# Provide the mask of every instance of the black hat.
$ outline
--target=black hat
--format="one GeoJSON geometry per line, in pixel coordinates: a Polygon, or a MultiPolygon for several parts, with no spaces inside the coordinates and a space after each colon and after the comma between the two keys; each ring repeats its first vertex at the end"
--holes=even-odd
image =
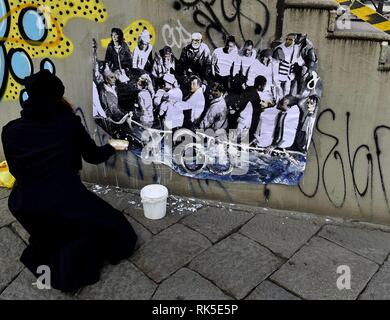
{"type": "Polygon", "coordinates": [[[25,87],[29,98],[33,99],[37,99],[48,100],[62,98],[64,94],[65,90],[64,86],[61,80],[56,76],[47,70],[42,70],[30,76],[25,78],[25,87]]]}

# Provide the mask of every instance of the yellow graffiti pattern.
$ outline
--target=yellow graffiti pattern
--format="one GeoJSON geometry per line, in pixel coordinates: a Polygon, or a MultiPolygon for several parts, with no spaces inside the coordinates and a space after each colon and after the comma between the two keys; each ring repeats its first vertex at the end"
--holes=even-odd
{"type": "MultiPolygon", "coordinates": [[[[73,54],[74,48],[72,41],[63,33],[63,29],[71,18],[81,18],[91,20],[99,23],[104,22],[107,18],[107,10],[102,0],[72,0],[68,1],[58,0],[37,0],[25,1],[15,0],[9,2],[10,10],[8,14],[11,22],[8,36],[5,40],[5,45],[7,52],[13,48],[21,48],[25,50],[32,59],[37,58],[65,58],[73,54]],[[31,8],[39,10],[45,18],[47,30],[47,35],[42,42],[35,42],[24,39],[19,29],[18,23],[21,12],[27,8],[31,8]]],[[[8,81],[6,90],[4,96],[5,100],[15,100],[19,98],[21,87],[10,74],[8,81]]],[[[8,17],[2,17],[3,20],[8,17]]]]}

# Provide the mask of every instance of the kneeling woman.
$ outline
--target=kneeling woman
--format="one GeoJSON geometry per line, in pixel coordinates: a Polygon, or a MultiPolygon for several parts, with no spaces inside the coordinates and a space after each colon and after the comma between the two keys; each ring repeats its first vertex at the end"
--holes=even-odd
{"type": "Polygon", "coordinates": [[[91,192],[81,183],[79,172],[82,167],[82,159],[92,164],[99,164],[109,159],[117,150],[109,144],[98,147],[84,128],[79,117],[75,115],[70,105],[63,99],[64,87],[61,80],[46,70],[26,78],[26,88],[29,98],[24,104],[20,118],[10,122],[3,128],[2,139],[5,155],[12,173],[16,179],[16,184],[9,198],[9,210],[30,234],[29,244],[21,256],[21,261],[30,271],[38,277],[37,270],[40,265],[50,266],[52,287],[63,291],[72,292],[83,286],[95,283],[99,280],[100,270],[105,262],[116,264],[121,260],[127,258],[133,253],[137,237],[132,227],[123,214],[91,192]]]}

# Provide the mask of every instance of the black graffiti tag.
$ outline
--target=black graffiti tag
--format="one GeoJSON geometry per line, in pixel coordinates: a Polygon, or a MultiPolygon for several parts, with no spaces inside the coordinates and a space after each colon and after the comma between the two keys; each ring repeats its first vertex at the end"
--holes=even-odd
{"type": "MultiPolygon", "coordinates": [[[[230,5],[233,13],[229,14],[227,8],[227,3],[230,1],[222,0],[219,1],[213,0],[208,1],[204,0],[179,0],[174,2],[174,8],[181,11],[182,7],[189,9],[194,9],[193,15],[193,19],[196,25],[205,30],[205,32],[212,46],[216,48],[218,44],[225,41],[226,37],[229,33],[225,26],[232,23],[236,23],[240,34],[241,40],[245,41],[250,39],[244,34],[243,25],[249,23],[254,25],[253,35],[250,36],[257,47],[260,44],[263,36],[267,34],[270,22],[270,12],[266,4],[260,0],[253,0],[260,5],[265,17],[262,23],[254,20],[244,13],[242,8],[243,2],[242,0],[230,0],[231,4],[230,5]],[[218,9],[216,8],[218,1],[220,4],[220,8],[222,15],[222,21],[218,17],[216,13],[218,9]],[[220,36],[215,37],[215,33],[220,36]]],[[[248,3],[249,1],[244,2],[248,3]]]]}
{"type": "Polygon", "coordinates": [[[375,127],[373,131],[373,138],[375,145],[376,157],[375,161],[369,145],[365,144],[357,145],[354,149],[351,145],[351,125],[352,115],[349,111],[345,113],[345,135],[346,149],[340,149],[340,138],[331,132],[321,129],[326,115],[330,115],[332,121],[336,121],[336,112],[331,109],[326,109],[320,113],[316,126],[317,130],[320,134],[321,139],[325,139],[322,136],[329,138],[334,142],[331,148],[327,153],[324,162],[320,159],[316,143],[312,141],[316,171],[314,178],[314,190],[310,191],[304,190],[301,184],[299,186],[301,192],[308,198],[315,198],[318,193],[320,185],[322,185],[329,200],[335,207],[342,208],[345,203],[348,189],[353,191],[357,204],[360,210],[360,200],[365,198],[370,200],[372,205],[374,188],[378,186],[381,190],[387,207],[387,210],[390,214],[390,206],[388,193],[388,187],[385,180],[383,157],[383,150],[382,146],[384,139],[383,137],[385,133],[390,133],[390,127],[383,125],[375,127]],[[341,174],[338,175],[342,180],[343,186],[342,193],[342,199],[335,199],[334,195],[329,191],[332,186],[327,178],[329,171],[329,162],[333,157],[340,166],[334,166],[334,170],[339,169],[341,174]],[[357,170],[357,165],[358,159],[364,160],[366,164],[366,168],[357,170]],[[379,184],[375,185],[374,172],[379,172],[379,184]],[[364,181],[360,184],[358,183],[359,177],[364,181]]]}

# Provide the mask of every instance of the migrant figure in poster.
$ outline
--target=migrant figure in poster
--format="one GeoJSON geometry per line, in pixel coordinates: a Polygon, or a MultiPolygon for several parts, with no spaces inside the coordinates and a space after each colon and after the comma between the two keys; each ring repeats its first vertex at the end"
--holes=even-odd
{"type": "Polygon", "coordinates": [[[228,110],[224,96],[224,88],[222,84],[215,82],[211,85],[210,94],[210,106],[207,111],[200,125],[200,128],[205,130],[210,129],[216,131],[220,129],[228,129],[228,122],[227,118],[228,114],[228,110]]]}
{"type": "Polygon", "coordinates": [[[184,116],[182,110],[179,110],[177,103],[183,100],[183,94],[180,88],[176,79],[173,75],[169,74],[165,74],[162,78],[163,83],[162,88],[158,90],[155,96],[154,101],[154,106],[158,113],[160,120],[160,127],[162,123],[166,129],[174,130],[182,127],[184,122],[184,116]]]}
{"type": "Polygon", "coordinates": [[[225,46],[220,48],[215,49],[212,56],[212,60],[211,64],[212,68],[212,75],[215,81],[224,85],[226,90],[228,89],[229,79],[236,74],[237,68],[240,64],[240,60],[237,46],[236,41],[234,36],[228,36],[225,43],[225,46]]]}
{"type": "Polygon", "coordinates": [[[153,54],[153,47],[150,43],[150,34],[145,28],[141,34],[138,40],[138,44],[135,49],[134,51],[133,62],[133,68],[135,69],[139,69],[151,72],[153,63],[152,52],[153,54]]]}
{"type": "Polygon", "coordinates": [[[238,44],[234,35],[226,35],[224,45],[211,51],[203,35],[198,32],[191,33],[191,43],[174,53],[171,47],[155,48],[151,45],[149,32],[145,29],[140,35],[133,53],[124,41],[120,28],[112,28],[112,40],[106,51],[105,60],[100,60],[95,49],[93,77],[94,119],[109,135],[130,141],[131,149],[138,156],[148,155],[148,160],[168,165],[179,174],[200,179],[211,179],[227,181],[240,181],[263,184],[277,183],[297,186],[305,170],[307,156],[321,100],[322,85],[318,70],[317,54],[313,43],[303,34],[291,34],[267,47],[256,47],[251,39],[238,44]],[[152,156],[146,149],[158,151],[152,156]]]}
{"type": "Polygon", "coordinates": [[[162,78],[165,74],[175,74],[176,70],[176,59],[173,53],[171,48],[167,46],[165,46],[165,47],[158,51],[155,56],[153,63],[152,72],[153,77],[156,79],[162,78]]]}
{"type": "Polygon", "coordinates": [[[251,40],[247,40],[244,44],[239,53],[238,63],[234,65],[235,69],[236,70],[232,73],[234,74],[240,73],[245,76],[247,80],[250,68],[254,63],[256,59],[257,54],[257,50],[254,47],[253,41],[251,40]]]}
{"type": "Polygon", "coordinates": [[[132,66],[132,55],[129,47],[124,40],[124,36],[122,30],[119,28],[113,28],[111,32],[111,38],[112,40],[108,46],[105,57],[106,68],[113,72],[117,74],[118,78],[123,82],[128,81],[128,77],[127,76],[132,66]]]}
{"type": "Polygon", "coordinates": [[[181,69],[179,73],[186,77],[194,75],[198,77],[203,80],[207,80],[210,75],[211,71],[211,53],[208,45],[203,42],[203,36],[197,32],[192,34],[191,39],[192,39],[190,44],[183,48],[180,58],[179,64],[181,69]]]}

